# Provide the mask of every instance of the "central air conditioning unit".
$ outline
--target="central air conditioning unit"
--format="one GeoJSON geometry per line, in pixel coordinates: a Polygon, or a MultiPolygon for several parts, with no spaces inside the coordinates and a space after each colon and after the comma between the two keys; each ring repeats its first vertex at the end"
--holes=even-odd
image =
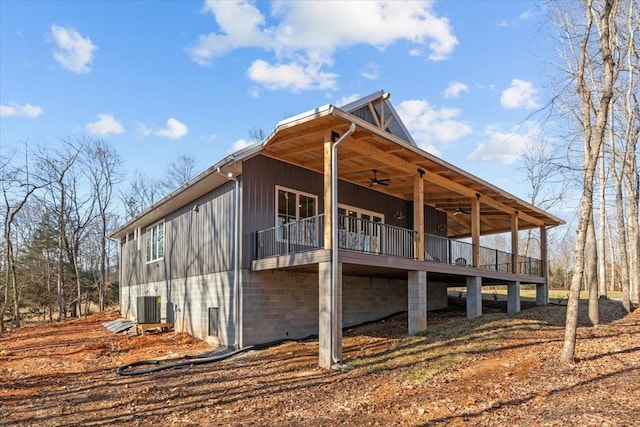
{"type": "Polygon", "coordinates": [[[139,296],[137,299],[137,320],[139,324],[160,323],[161,321],[161,296],[139,296]]]}

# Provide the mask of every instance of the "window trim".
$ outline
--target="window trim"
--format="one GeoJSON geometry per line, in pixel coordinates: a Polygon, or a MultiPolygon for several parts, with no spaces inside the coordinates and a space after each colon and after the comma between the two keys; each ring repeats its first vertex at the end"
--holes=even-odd
{"type": "MultiPolygon", "coordinates": [[[[311,217],[317,216],[319,207],[318,204],[319,199],[318,195],[278,185],[275,185],[275,199],[274,208],[275,214],[274,223],[276,228],[283,226],[284,224],[280,225],[278,221],[279,215],[279,192],[280,190],[296,194],[296,204],[295,221],[299,221],[306,218],[300,218],[300,206],[299,197],[303,196],[311,198],[315,200],[314,207],[314,213],[311,217]]],[[[281,237],[280,232],[276,232],[276,242],[287,242],[290,240],[286,237],[281,237]]]]}
{"type": "MultiPolygon", "coordinates": [[[[159,261],[164,259],[165,249],[165,223],[164,219],[163,219],[145,228],[145,258],[147,264],[159,261]],[[158,256],[155,258],[149,258],[153,256],[153,246],[154,242],[149,239],[153,239],[153,230],[158,228],[162,224],[162,256],[158,256]],[[151,256],[150,254],[149,249],[151,248],[151,256]]],[[[156,256],[159,251],[156,250],[156,256]]]]}
{"type": "Polygon", "coordinates": [[[374,216],[381,218],[381,223],[385,225],[385,215],[379,212],[372,211],[345,204],[340,203],[337,207],[342,208],[347,212],[350,210],[356,212],[359,216],[356,217],[360,219],[362,214],[369,215],[372,219],[374,216]]]}

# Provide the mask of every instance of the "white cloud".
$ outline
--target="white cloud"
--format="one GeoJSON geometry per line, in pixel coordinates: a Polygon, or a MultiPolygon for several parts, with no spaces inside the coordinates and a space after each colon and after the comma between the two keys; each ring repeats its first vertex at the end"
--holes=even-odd
{"type": "Polygon", "coordinates": [[[209,65],[216,58],[238,49],[257,48],[274,53],[275,59],[271,61],[272,65],[263,60],[254,61],[248,73],[249,77],[271,89],[291,89],[295,90],[318,89],[322,84],[335,86],[336,76],[322,68],[332,66],[335,50],[358,45],[367,45],[382,49],[399,41],[405,41],[415,45],[410,54],[415,55],[422,49],[427,50],[428,58],[433,61],[443,60],[450,56],[458,42],[447,19],[435,15],[432,1],[388,2],[369,1],[365,2],[272,2],[269,19],[277,22],[269,26],[266,18],[253,2],[243,0],[219,2],[211,0],[205,3],[204,12],[214,15],[219,31],[202,35],[187,49],[193,61],[202,65],[209,65]],[[281,79],[264,78],[263,74],[269,71],[289,71],[281,79]],[[301,80],[316,82],[301,84],[301,80]],[[326,22],[328,16],[331,20],[330,25],[326,22]],[[292,79],[289,87],[287,77],[292,79]]]}
{"type": "Polygon", "coordinates": [[[350,103],[362,97],[359,93],[355,93],[348,96],[345,96],[341,98],[337,101],[335,105],[339,107],[341,107],[350,103]]]}
{"type": "Polygon", "coordinates": [[[369,80],[377,80],[379,76],[379,67],[378,65],[373,63],[369,63],[365,69],[361,72],[361,76],[369,80]]]}
{"type": "Polygon", "coordinates": [[[449,143],[472,133],[473,131],[472,126],[467,122],[456,119],[461,113],[460,109],[443,107],[437,110],[425,100],[408,100],[400,103],[397,108],[398,113],[416,141],[422,147],[433,146],[438,143],[449,143]]]}
{"type": "Polygon", "coordinates": [[[536,95],[538,90],[534,88],[532,83],[527,81],[517,79],[513,79],[509,88],[503,91],[500,99],[501,103],[504,108],[512,109],[523,108],[532,109],[539,106],[536,95]]]}
{"type": "Polygon", "coordinates": [[[11,103],[8,105],[0,105],[0,116],[15,117],[36,118],[42,114],[42,107],[32,105],[28,103],[21,105],[15,103],[11,103]]]}
{"type": "Polygon", "coordinates": [[[143,137],[147,137],[153,133],[153,130],[145,124],[143,123],[139,123],[136,128],[135,131],[136,134],[143,137]]]}
{"type": "Polygon", "coordinates": [[[451,81],[444,94],[446,98],[453,98],[457,97],[463,92],[468,92],[469,90],[468,86],[464,83],[456,81],[451,81]]]}
{"type": "Polygon", "coordinates": [[[124,129],[121,123],[114,118],[111,114],[98,114],[97,116],[98,120],[95,122],[87,123],[84,128],[89,132],[96,135],[106,135],[111,133],[116,134],[124,133],[124,129]]]}
{"type": "Polygon", "coordinates": [[[166,123],[167,127],[164,129],[159,130],[155,132],[155,135],[173,140],[177,140],[187,135],[188,133],[188,127],[178,120],[174,118],[169,118],[166,123]]]}
{"type": "Polygon", "coordinates": [[[72,72],[81,74],[91,72],[89,65],[93,61],[94,51],[98,48],[91,41],[89,37],[84,37],[72,28],[65,28],[52,24],[50,28],[53,37],[57,47],[54,53],[55,60],[64,68],[72,72]]]}
{"type": "Polygon", "coordinates": [[[260,90],[258,87],[254,86],[248,90],[248,94],[252,97],[255,98],[259,98],[260,94],[260,90]]]}
{"type": "Polygon", "coordinates": [[[240,139],[235,142],[234,142],[230,148],[229,153],[233,153],[246,147],[252,144],[252,142],[244,139],[240,139]]]}
{"type": "Polygon", "coordinates": [[[262,60],[257,60],[252,63],[247,72],[250,79],[262,85],[269,90],[273,90],[288,89],[294,92],[299,92],[303,90],[322,90],[334,88],[337,75],[333,73],[323,72],[317,67],[313,66],[303,66],[297,63],[281,64],[272,65],[262,60]]]}
{"type": "Polygon", "coordinates": [[[468,155],[467,160],[481,162],[497,162],[503,164],[510,164],[518,160],[521,156],[527,145],[539,140],[540,132],[540,126],[536,123],[529,123],[525,125],[505,130],[498,126],[493,125],[485,127],[485,140],[478,144],[475,150],[468,155]]]}

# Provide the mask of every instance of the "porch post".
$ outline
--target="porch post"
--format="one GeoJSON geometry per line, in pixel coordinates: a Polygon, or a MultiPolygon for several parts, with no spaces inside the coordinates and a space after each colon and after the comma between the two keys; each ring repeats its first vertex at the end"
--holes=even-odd
{"type": "MultiPolygon", "coordinates": [[[[325,368],[330,369],[332,364],[332,292],[331,280],[332,276],[332,262],[320,262],[318,267],[319,287],[319,366],[325,368]]],[[[324,200],[324,248],[332,250],[332,229],[331,225],[332,211],[332,185],[331,152],[332,144],[330,132],[325,135],[324,150],[324,190],[323,194],[324,200]]]]}
{"type": "Polygon", "coordinates": [[[472,319],[478,317],[482,314],[482,296],[481,291],[482,279],[478,276],[473,277],[467,277],[466,283],[467,291],[466,305],[467,307],[467,318],[472,319]]]}
{"type": "Polygon", "coordinates": [[[424,239],[424,182],[422,177],[423,173],[420,169],[417,174],[414,178],[413,195],[413,214],[414,230],[416,233],[416,238],[414,244],[414,258],[423,262],[425,258],[424,239]]]}
{"type": "Polygon", "coordinates": [[[472,266],[477,268],[480,264],[480,210],[479,195],[476,195],[476,197],[471,199],[471,222],[472,244],[472,266]]]}
{"type": "Polygon", "coordinates": [[[516,274],[520,273],[518,258],[519,247],[518,222],[518,215],[517,211],[511,215],[511,243],[512,265],[512,273],[516,274]]]}
{"type": "Polygon", "coordinates": [[[332,168],[331,164],[332,152],[331,154],[332,147],[331,134],[330,132],[325,136],[324,149],[324,190],[323,194],[324,210],[324,249],[332,249],[332,175],[332,168]]]}
{"type": "Polygon", "coordinates": [[[408,333],[411,334],[426,330],[427,326],[427,271],[408,271],[408,333]]]}
{"type": "Polygon", "coordinates": [[[508,290],[507,307],[507,313],[516,313],[521,311],[520,290],[520,284],[519,280],[514,282],[509,282],[507,285],[508,290]]]}

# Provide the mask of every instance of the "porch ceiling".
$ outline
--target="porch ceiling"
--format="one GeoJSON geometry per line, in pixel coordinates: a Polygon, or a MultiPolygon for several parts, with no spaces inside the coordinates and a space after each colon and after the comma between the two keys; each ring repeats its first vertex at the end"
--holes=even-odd
{"type": "Polygon", "coordinates": [[[339,179],[365,187],[369,187],[372,170],[376,168],[378,178],[390,178],[388,187],[377,185],[371,188],[409,201],[413,200],[414,177],[418,174],[418,169],[424,171],[424,203],[447,213],[448,237],[467,237],[471,235],[471,198],[480,197],[481,235],[511,231],[511,215],[517,212],[520,230],[548,226],[559,226],[563,221],[472,175],[424,151],[369,123],[339,109],[328,109],[322,113],[292,121],[278,127],[264,146],[262,154],[321,173],[324,173],[324,141],[331,139],[331,130],[341,135],[346,132],[351,122],[357,123],[355,132],[340,145],[338,152],[339,163],[338,168],[339,179]]]}

